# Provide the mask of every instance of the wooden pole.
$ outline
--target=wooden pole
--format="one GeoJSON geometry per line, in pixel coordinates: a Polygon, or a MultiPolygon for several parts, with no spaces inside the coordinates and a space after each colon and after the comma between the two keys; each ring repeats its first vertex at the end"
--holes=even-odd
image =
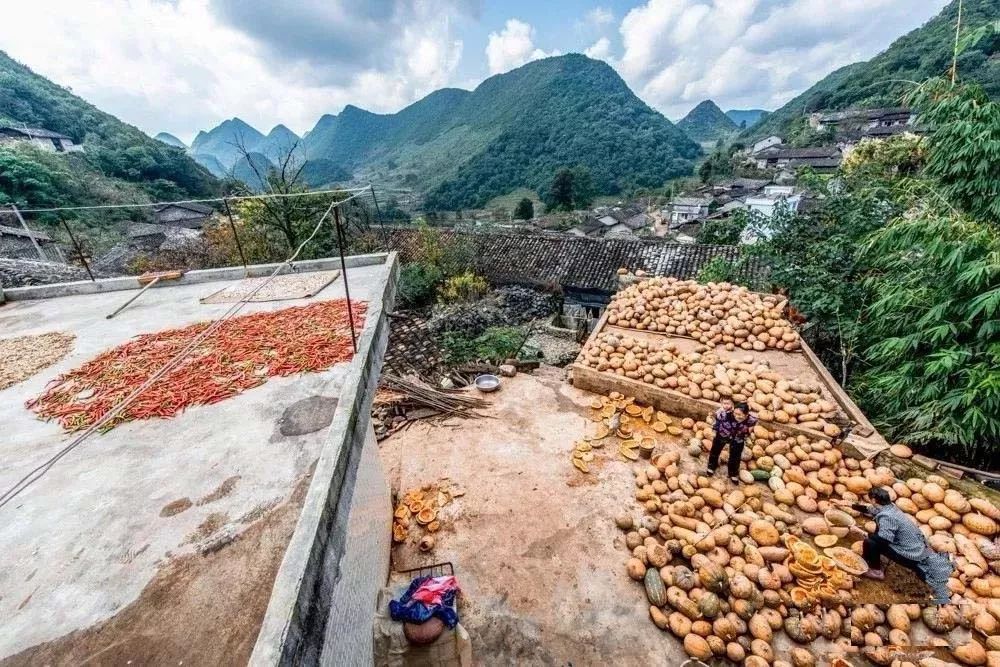
{"type": "Polygon", "coordinates": [[[248,263],[236,228],[230,206],[227,198],[223,198],[223,202],[225,207],[229,223],[245,270],[245,275],[248,275],[248,263]]]}
{"type": "Polygon", "coordinates": [[[49,261],[47,256],[44,253],[34,236],[34,234],[28,227],[18,208],[11,202],[10,207],[20,222],[21,225],[25,231],[34,247],[41,261],[49,261]]]}
{"type": "Polygon", "coordinates": [[[155,285],[160,281],[160,277],[158,275],[145,285],[134,295],[114,311],[106,316],[106,319],[111,319],[123,310],[129,305],[144,294],[149,289],[155,285]]]}
{"type": "Polygon", "coordinates": [[[374,186],[371,184],[371,191],[377,215],[385,251],[389,252],[389,244],[383,220],[375,193],[374,186]]]}
{"type": "Polygon", "coordinates": [[[339,254],[347,304],[347,309],[351,333],[353,352],[357,354],[357,344],[354,319],[349,289],[347,272],[345,258],[344,254],[346,245],[346,238],[342,228],[339,212],[339,206],[334,206],[334,214],[338,245],[339,254]]]}
{"type": "Polygon", "coordinates": [[[961,28],[963,4],[963,0],[959,0],[954,47],[953,54],[953,61],[951,71],[951,82],[952,88],[956,84],[957,76],[957,60],[959,53],[959,45],[961,28]]]}
{"type": "Polygon", "coordinates": [[[65,219],[60,219],[60,221],[66,230],[85,269],[92,282],[96,281],[95,280],[85,256],[82,248],[71,231],[71,229],[65,219]]]}

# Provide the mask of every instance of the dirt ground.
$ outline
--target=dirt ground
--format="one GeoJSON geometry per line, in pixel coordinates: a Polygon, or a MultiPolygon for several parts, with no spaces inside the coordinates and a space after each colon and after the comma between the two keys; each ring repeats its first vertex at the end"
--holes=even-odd
{"type": "MultiPolygon", "coordinates": [[[[681,665],[686,658],[680,642],[650,623],[645,595],[622,571],[628,555],[612,517],[624,510],[636,515],[632,466],[616,456],[612,445],[597,451],[589,476],[579,472],[570,464],[573,443],[595,430],[589,407],[593,395],[568,385],[563,370],[544,366],[532,374],[506,379],[500,392],[487,396],[490,418],[415,424],[380,443],[380,454],[396,495],[445,479],[448,486],[466,490],[439,513],[441,526],[433,553],[423,554],[415,546],[424,532],[412,528],[406,542],[393,548],[393,571],[451,561],[464,595],[459,607],[460,620],[470,634],[476,664],[589,665],[681,665]]],[[[898,566],[886,582],[863,581],[858,585],[864,601],[909,602],[918,600],[927,588],[898,566]]],[[[811,646],[820,655],[829,655],[834,648],[823,639],[811,646]]],[[[778,636],[774,648],[780,652],[792,644],[785,636],[778,636]]],[[[676,437],[658,436],[660,444],[684,446],[676,437]]],[[[685,472],[702,463],[686,460],[685,472]]],[[[927,638],[915,633],[918,646],[927,638]]]]}
{"type": "Polygon", "coordinates": [[[30,648],[0,661],[3,667],[38,665],[117,665],[136,664],[245,665],[252,651],[271,592],[271,586],[296,523],[312,472],[299,480],[290,498],[267,512],[232,541],[212,553],[188,555],[170,560],[154,577],[137,600],[103,623],[30,648]]]}
{"type": "Polygon", "coordinates": [[[592,396],[565,383],[563,370],[544,367],[534,374],[505,379],[502,390],[490,396],[492,418],[415,425],[380,443],[380,452],[395,489],[401,492],[446,478],[467,491],[443,509],[435,551],[426,556],[416,549],[417,531],[393,552],[394,571],[451,560],[465,598],[460,610],[461,621],[470,634],[477,664],[528,664],[547,665],[630,664],[678,665],[686,658],[679,642],[657,630],[648,619],[648,606],[633,582],[622,576],[626,553],[612,518],[629,504],[634,486],[630,465],[612,459],[613,451],[602,452],[586,477],[570,464],[573,442],[583,437],[593,425],[586,417],[592,396]]]}

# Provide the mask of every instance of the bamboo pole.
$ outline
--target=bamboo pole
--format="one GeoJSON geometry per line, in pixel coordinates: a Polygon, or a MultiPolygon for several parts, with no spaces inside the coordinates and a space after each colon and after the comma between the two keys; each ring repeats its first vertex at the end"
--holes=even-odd
{"type": "Polygon", "coordinates": [[[21,225],[25,231],[34,247],[41,261],[48,261],[48,257],[44,253],[37,241],[32,231],[28,227],[23,217],[15,204],[11,203],[10,207],[20,222],[21,225]]]}

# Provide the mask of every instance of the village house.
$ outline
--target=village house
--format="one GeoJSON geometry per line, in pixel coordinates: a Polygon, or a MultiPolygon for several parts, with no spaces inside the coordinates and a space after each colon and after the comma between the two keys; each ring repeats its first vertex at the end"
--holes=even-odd
{"type": "Polygon", "coordinates": [[[780,136],[773,135],[755,142],[750,149],[750,153],[753,155],[772,147],[781,145],[784,141],[780,136]]]}
{"type": "Polygon", "coordinates": [[[39,255],[39,248],[48,260],[56,261],[60,260],[53,241],[49,235],[38,231],[30,231],[19,228],[0,225],[0,257],[8,258],[36,260],[42,259],[39,255]]]}
{"type": "Polygon", "coordinates": [[[606,230],[605,237],[634,237],[642,230],[650,226],[652,219],[645,213],[639,212],[630,215],[624,214],[616,216],[617,224],[613,225],[606,230]]]}
{"type": "Polygon", "coordinates": [[[766,223],[773,219],[777,211],[797,212],[803,198],[803,193],[793,186],[783,185],[772,185],[764,188],[763,194],[747,197],[745,206],[755,224],[749,225],[741,234],[740,242],[744,244],[752,244],[763,238],[769,238],[771,231],[766,223]]]}
{"type": "Polygon", "coordinates": [[[201,229],[215,211],[211,207],[196,203],[172,203],[154,208],[154,221],[159,224],[178,226],[193,229],[201,229]]]}
{"type": "Polygon", "coordinates": [[[635,207],[627,207],[599,208],[589,215],[579,224],[570,229],[569,233],[575,236],[592,238],[615,237],[634,237],[642,230],[652,226],[653,220],[649,215],[640,211],[635,207]]]}
{"type": "Polygon", "coordinates": [[[837,132],[856,130],[864,131],[879,128],[906,127],[913,124],[916,115],[910,109],[903,107],[894,107],[858,110],[849,110],[824,114],[820,113],[815,113],[809,116],[809,126],[816,130],[832,129],[837,132]]]}
{"type": "Polygon", "coordinates": [[[672,199],[668,206],[668,215],[666,216],[669,222],[669,226],[673,227],[678,224],[704,217],[708,214],[712,199],[707,197],[679,197],[672,199]]]}
{"type": "Polygon", "coordinates": [[[21,143],[29,143],[43,150],[51,152],[83,152],[83,146],[75,144],[71,138],[65,135],[48,130],[39,128],[0,126],[0,145],[9,145],[21,143]]]}
{"type": "Polygon", "coordinates": [[[752,160],[758,169],[794,170],[807,167],[821,173],[834,171],[839,167],[842,157],[841,149],[837,146],[826,146],[824,147],[798,148],[789,148],[773,147],[753,156],[752,160]]]}

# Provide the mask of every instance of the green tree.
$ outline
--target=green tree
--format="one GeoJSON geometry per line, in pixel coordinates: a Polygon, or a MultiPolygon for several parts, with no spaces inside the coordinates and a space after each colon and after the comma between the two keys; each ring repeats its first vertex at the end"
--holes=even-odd
{"type": "Polygon", "coordinates": [[[584,166],[577,166],[572,170],[573,174],[573,204],[575,209],[587,209],[592,205],[595,195],[595,189],[590,170],[584,166]]]}
{"type": "MultiPolygon", "coordinates": [[[[994,467],[1000,450],[1000,243],[1000,228],[994,222],[973,216],[957,208],[925,162],[946,144],[927,146],[912,137],[900,136],[886,141],[861,144],[844,164],[834,187],[814,176],[806,176],[808,188],[823,196],[821,207],[806,214],[780,216],[771,222],[772,237],[751,247],[771,269],[770,280],[789,291],[793,304],[810,319],[810,343],[886,436],[931,447],[936,455],[994,467]]],[[[960,156],[974,149],[960,143],[954,147],[960,156]]],[[[1000,163],[989,171],[1000,179],[1000,163]]]]}
{"type": "MultiPolygon", "coordinates": [[[[293,196],[242,200],[236,205],[240,216],[250,224],[273,230],[284,240],[290,251],[296,250],[309,236],[330,204],[330,197],[310,196],[293,196]]],[[[244,180],[231,182],[237,194],[250,195],[260,192],[282,195],[300,195],[310,191],[302,176],[306,162],[298,159],[297,144],[288,149],[280,158],[276,166],[255,159],[255,155],[241,143],[236,147],[247,170],[247,176],[244,180]]],[[[305,258],[329,255],[336,246],[333,234],[328,232],[317,236],[309,248],[304,248],[305,258]]],[[[337,199],[346,198],[346,193],[333,195],[337,199]]]]}
{"type": "Polygon", "coordinates": [[[874,297],[865,314],[867,340],[876,341],[864,350],[866,366],[857,383],[866,403],[889,434],[925,444],[946,444],[953,455],[963,454],[976,461],[996,460],[1000,438],[1000,234],[995,226],[956,214],[931,201],[873,234],[864,254],[873,264],[867,283],[874,297]]]}
{"type": "Polygon", "coordinates": [[[749,223],[750,215],[746,210],[741,209],[733,212],[730,216],[716,219],[706,220],[702,225],[697,237],[697,242],[701,244],[716,245],[738,245],[742,233],[749,223]]]}
{"type": "Polygon", "coordinates": [[[713,174],[713,164],[710,158],[699,164],[698,171],[698,175],[703,183],[707,183],[711,181],[713,174]]]}
{"type": "Polygon", "coordinates": [[[534,207],[532,201],[528,198],[524,198],[519,201],[514,210],[513,215],[515,219],[528,220],[534,217],[534,207]]]}
{"type": "Polygon", "coordinates": [[[920,111],[919,120],[935,129],[928,139],[928,160],[926,172],[928,176],[937,180],[944,195],[954,205],[974,217],[1000,224],[1000,179],[996,170],[1000,165],[1000,104],[991,100],[978,85],[952,85],[944,79],[932,79],[919,87],[910,99],[920,111]]]}
{"type": "Polygon", "coordinates": [[[699,271],[696,280],[701,283],[722,282],[732,282],[737,274],[736,268],[736,264],[721,257],[715,257],[703,266],[699,271]]]}
{"type": "Polygon", "coordinates": [[[574,174],[572,170],[564,167],[558,170],[554,175],[548,190],[546,202],[549,210],[563,210],[567,211],[572,210],[574,198],[574,174]]]}
{"type": "Polygon", "coordinates": [[[72,174],[67,170],[65,161],[57,159],[53,160],[41,150],[29,145],[0,149],[0,204],[12,203],[23,207],[27,205],[54,206],[62,205],[73,193],[72,174]]]}

